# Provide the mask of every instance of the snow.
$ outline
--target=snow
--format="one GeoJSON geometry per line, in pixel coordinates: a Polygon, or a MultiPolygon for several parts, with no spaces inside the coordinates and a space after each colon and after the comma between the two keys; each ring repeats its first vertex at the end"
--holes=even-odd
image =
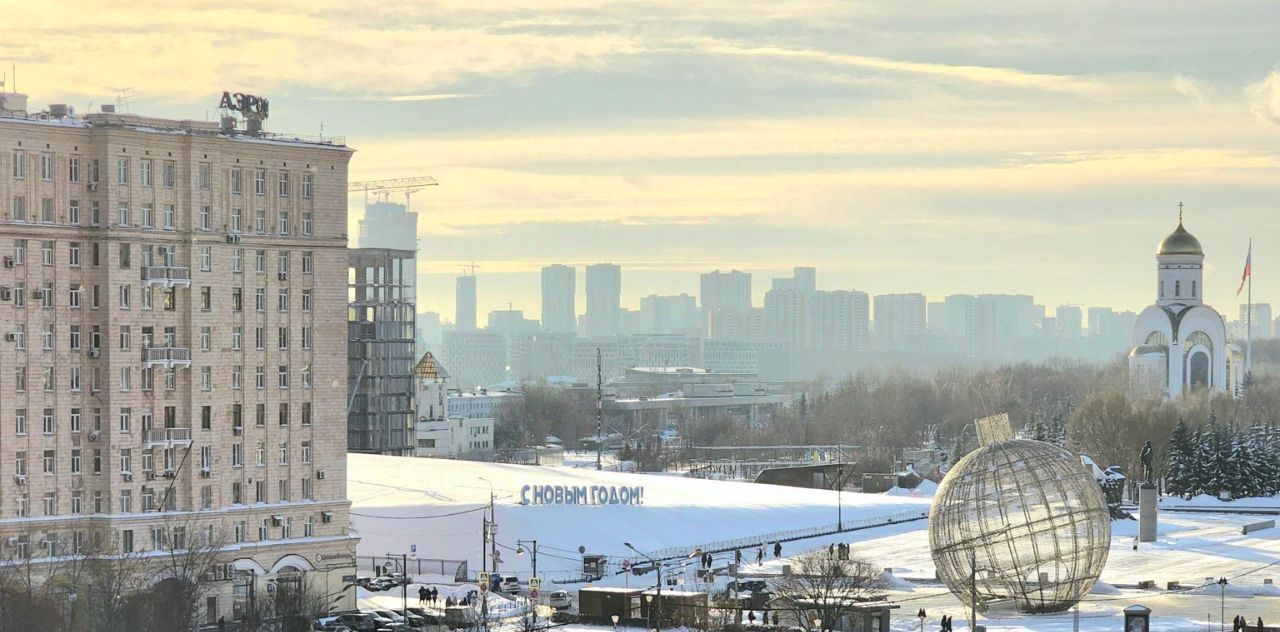
{"type": "Polygon", "coordinates": [[[1210,508],[1217,509],[1243,510],[1255,508],[1273,510],[1280,509],[1280,496],[1257,498],[1249,497],[1226,501],[1207,494],[1201,494],[1189,499],[1185,499],[1174,497],[1167,497],[1160,500],[1160,507],[1210,508]]]}
{"type": "Polygon", "coordinates": [[[932,498],[936,492],[938,485],[930,480],[924,479],[916,488],[902,488],[896,486],[883,493],[892,496],[919,498],[932,498]]]}
{"type": "MultiPolygon", "coordinates": [[[[491,490],[495,497],[497,531],[503,571],[529,573],[531,556],[515,556],[516,540],[538,540],[540,551],[538,562],[540,576],[563,580],[580,575],[581,563],[578,547],[614,558],[637,558],[623,543],[628,542],[646,552],[668,547],[687,546],[836,524],[837,492],[750,483],[601,471],[584,468],[530,466],[356,454],[348,454],[348,496],[352,502],[352,531],[361,538],[358,555],[379,555],[404,551],[416,543],[418,557],[467,560],[472,569],[481,567],[482,525],[491,490]],[[519,505],[523,485],[571,485],[644,486],[642,505],[519,505]]],[[[930,500],[844,492],[839,510],[845,523],[928,509],[930,500]]]]}
{"type": "MultiPolygon", "coordinates": [[[[514,555],[515,540],[539,540],[538,568],[546,592],[560,588],[576,592],[581,583],[555,584],[581,575],[579,547],[617,559],[638,557],[621,543],[629,542],[646,552],[666,547],[685,546],[834,524],[836,515],[836,492],[691,478],[597,471],[582,457],[578,467],[540,467],[351,454],[348,458],[353,530],[361,537],[359,555],[404,551],[415,543],[422,558],[468,559],[472,571],[480,567],[482,511],[488,505],[491,481],[495,498],[502,572],[528,577],[531,557],[514,555]],[[642,505],[519,505],[520,489],[525,484],[645,486],[642,505]]],[[[1216,617],[1223,597],[1227,613],[1271,619],[1280,608],[1280,587],[1263,583],[1280,577],[1280,528],[1242,536],[1240,527],[1260,519],[1255,515],[1161,512],[1156,542],[1135,545],[1137,521],[1114,521],[1110,557],[1101,578],[1082,602],[1080,631],[1120,630],[1123,607],[1140,603],[1154,610],[1152,630],[1179,632],[1205,629],[1210,611],[1216,617]],[[1225,592],[1205,577],[1232,577],[1225,592]],[[1154,581],[1155,589],[1134,589],[1140,581],[1154,581]],[[1186,590],[1166,591],[1168,582],[1179,582],[1186,590]]],[[[926,629],[933,629],[943,613],[955,617],[955,630],[967,630],[965,607],[936,579],[924,520],[785,542],[781,559],[769,552],[762,564],[755,564],[754,546],[743,553],[743,577],[766,577],[781,572],[796,556],[837,543],[849,543],[852,554],[883,570],[890,599],[902,602],[891,625],[894,631],[919,630],[919,620],[912,616],[919,608],[927,609],[926,629]]],[[[841,496],[844,521],[929,509],[929,496],[845,493],[841,496]]],[[[1073,629],[1072,614],[1029,616],[995,610],[979,619],[992,632],[1064,632],[1073,629]]],[[[663,576],[681,578],[673,589],[705,589],[724,585],[723,574],[712,585],[698,581],[690,563],[663,576]]],[[[652,587],[655,577],[650,575],[608,575],[594,586],[652,587]]],[[[400,603],[398,590],[387,593],[360,593],[360,600],[386,607],[400,603]]],[[[1198,503],[1225,509],[1240,504],[1202,498],[1191,501],[1166,500],[1166,506],[1198,503]]],[[[571,625],[572,631],[613,632],[611,627],[571,625]]],[[[1250,506],[1280,506],[1280,498],[1249,500],[1250,506]]],[[[733,554],[716,555],[714,567],[723,570],[733,554]]],[[[508,612],[522,611],[518,599],[506,607],[508,612]]],[[[417,585],[409,588],[412,603],[417,585]]]]}

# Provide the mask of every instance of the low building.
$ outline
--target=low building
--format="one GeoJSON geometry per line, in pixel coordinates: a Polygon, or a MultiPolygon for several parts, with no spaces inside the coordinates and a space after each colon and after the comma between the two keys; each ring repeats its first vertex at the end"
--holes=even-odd
{"type": "Polygon", "coordinates": [[[524,397],[519,391],[503,390],[491,390],[483,388],[473,390],[465,391],[451,390],[447,396],[447,408],[449,416],[460,416],[470,418],[489,418],[496,419],[501,417],[505,404],[524,397]]]}
{"type": "Polygon", "coordinates": [[[456,415],[444,420],[430,420],[418,419],[416,430],[417,443],[414,455],[422,457],[454,457],[472,454],[493,452],[494,446],[494,432],[495,420],[491,418],[470,418],[456,415]]]}

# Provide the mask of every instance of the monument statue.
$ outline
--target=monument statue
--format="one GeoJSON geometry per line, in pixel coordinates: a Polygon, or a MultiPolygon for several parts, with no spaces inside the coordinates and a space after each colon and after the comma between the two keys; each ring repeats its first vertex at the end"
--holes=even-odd
{"type": "Polygon", "coordinates": [[[1143,469],[1143,478],[1146,484],[1154,484],[1153,455],[1155,453],[1149,440],[1144,443],[1140,453],[1140,458],[1143,469]]]}

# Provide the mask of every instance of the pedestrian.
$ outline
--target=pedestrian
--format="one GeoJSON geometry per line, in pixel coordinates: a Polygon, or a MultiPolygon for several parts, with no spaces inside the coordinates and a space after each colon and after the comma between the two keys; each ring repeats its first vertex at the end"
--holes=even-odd
{"type": "Polygon", "coordinates": [[[735,549],[734,553],[735,557],[735,564],[740,565],[742,560],[742,554],[740,549],[735,549]]]}
{"type": "Polygon", "coordinates": [[[1257,629],[1261,632],[1265,630],[1265,627],[1262,618],[1259,616],[1257,620],[1257,629]]]}
{"type": "Polygon", "coordinates": [[[782,550],[782,546],[780,542],[774,544],[774,552],[775,558],[780,558],[782,550]]]}
{"type": "Polygon", "coordinates": [[[1233,632],[1237,632],[1243,628],[1242,621],[1243,618],[1242,615],[1236,615],[1233,619],[1233,632]]]}
{"type": "Polygon", "coordinates": [[[757,553],[757,564],[762,564],[764,556],[764,547],[763,545],[758,548],[757,553]]]}
{"type": "Polygon", "coordinates": [[[775,626],[779,626],[779,615],[777,611],[776,610],[773,614],[772,624],[775,626]]]}
{"type": "Polygon", "coordinates": [[[834,558],[835,556],[835,543],[830,543],[828,553],[830,558],[834,558]]]}
{"type": "Polygon", "coordinates": [[[428,601],[430,594],[429,589],[424,586],[420,587],[418,592],[419,600],[420,605],[424,604],[428,601]]]}
{"type": "Polygon", "coordinates": [[[430,598],[430,602],[435,606],[438,602],[438,597],[439,591],[437,587],[432,587],[430,593],[431,591],[430,598]]]}
{"type": "Polygon", "coordinates": [[[225,632],[226,628],[226,623],[225,616],[220,616],[218,620],[218,628],[219,632],[225,632]]]}

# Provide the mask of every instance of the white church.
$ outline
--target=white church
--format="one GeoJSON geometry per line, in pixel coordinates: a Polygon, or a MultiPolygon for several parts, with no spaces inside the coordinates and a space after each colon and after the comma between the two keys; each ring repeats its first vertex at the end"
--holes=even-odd
{"type": "Polygon", "coordinates": [[[1204,389],[1236,395],[1241,392],[1244,375],[1244,357],[1239,345],[1227,341],[1225,322],[1216,310],[1203,302],[1203,269],[1204,253],[1199,240],[1185,229],[1180,216],[1177,228],[1159,244],[1156,252],[1157,268],[1157,302],[1140,312],[1135,325],[1132,350],[1129,355],[1130,392],[1137,397],[1163,395],[1172,398],[1195,389],[1204,389]]]}

